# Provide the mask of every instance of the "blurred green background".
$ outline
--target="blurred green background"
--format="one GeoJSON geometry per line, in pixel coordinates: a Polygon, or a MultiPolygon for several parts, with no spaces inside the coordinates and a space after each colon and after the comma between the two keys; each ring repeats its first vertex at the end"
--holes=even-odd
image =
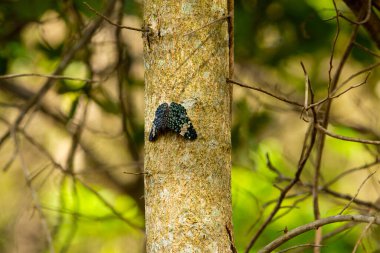
{"type": "MultiPolygon", "coordinates": [[[[141,33],[122,29],[119,39],[114,27],[104,22],[87,45],[74,56],[62,75],[78,78],[103,80],[97,83],[69,80],[58,80],[34,113],[28,113],[16,147],[13,136],[0,143],[0,252],[49,252],[40,210],[49,229],[56,252],[97,252],[101,253],[144,252],[143,181],[140,173],[143,161],[144,78],[141,33]],[[28,172],[33,191],[25,179],[26,167],[28,172]],[[64,174],[56,163],[69,170],[70,174],[64,174]],[[81,137],[79,141],[72,137],[79,133],[81,137]],[[41,208],[35,207],[36,198],[41,208]]],[[[317,99],[323,99],[327,93],[329,62],[337,29],[334,6],[330,0],[313,1],[279,0],[235,0],[235,79],[302,103],[304,99],[304,75],[299,61],[305,64],[317,99]]],[[[300,110],[260,93],[234,86],[232,139],[233,147],[233,169],[232,173],[233,217],[236,246],[242,253],[254,234],[273,208],[280,191],[273,186],[285,187],[287,181],[281,180],[267,166],[267,154],[274,166],[286,177],[292,177],[296,169],[308,123],[302,119],[300,110]]],[[[56,69],[63,57],[83,34],[90,21],[96,19],[96,15],[79,0],[54,1],[50,0],[1,0],[0,5],[0,75],[23,73],[50,74],[56,69]]],[[[380,72],[374,68],[366,84],[339,97],[333,104],[330,130],[339,134],[359,138],[380,139],[380,99],[380,72]]],[[[322,166],[322,185],[346,170],[374,162],[373,166],[353,173],[341,179],[330,187],[333,191],[354,196],[364,179],[378,168],[379,149],[372,146],[346,142],[327,137],[322,166]]],[[[314,220],[309,184],[313,183],[314,153],[301,178],[303,185],[298,185],[288,194],[293,196],[286,200],[275,221],[269,225],[253,248],[254,252],[282,234],[285,228],[291,229],[314,220]]],[[[46,82],[45,78],[30,76],[0,80],[0,135],[5,134],[27,100],[46,82]]],[[[351,252],[365,225],[360,224],[323,242],[323,252],[351,252]]],[[[117,2],[111,17],[114,21],[119,17],[124,25],[142,27],[142,0],[117,2]]],[[[379,57],[368,53],[355,46],[344,69],[341,80],[378,61],[379,57]]],[[[348,200],[320,192],[321,217],[339,214],[348,200]]],[[[335,70],[349,39],[353,25],[341,19],[333,64],[335,70]]],[[[372,203],[380,197],[379,178],[376,173],[361,189],[357,198],[372,203]]],[[[379,232],[371,228],[357,252],[374,252],[379,246],[379,232]]],[[[380,53],[366,31],[360,27],[356,41],[374,52],[380,53]]],[[[374,214],[377,210],[367,206],[352,204],[346,213],[374,214]]],[[[312,242],[315,234],[310,232],[287,243],[284,247],[312,242]]],[[[86,2],[95,9],[103,11],[108,2],[90,0],[86,2]]],[[[338,7],[347,17],[354,18],[343,2],[337,1],[338,7]]],[[[343,225],[335,224],[323,227],[323,235],[343,225]]],[[[360,75],[347,85],[356,84],[364,80],[365,75],[360,75]]],[[[312,252],[309,248],[297,252],[312,252]]]]}

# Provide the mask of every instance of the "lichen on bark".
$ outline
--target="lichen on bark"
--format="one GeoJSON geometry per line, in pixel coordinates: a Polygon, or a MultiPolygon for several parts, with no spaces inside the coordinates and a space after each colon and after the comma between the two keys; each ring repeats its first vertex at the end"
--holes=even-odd
{"type": "Polygon", "coordinates": [[[230,115],[231,87],[225,82],[229,72],[227,19],[222,19],[218,22],[212,22],[228,14],[226,1],[218,0],[209,1],[145,0],[144,5],[144,22],[151,30],[144,40],[145,88],[145,189],[146,213],[147,252],[232,252],[227,229],[231,229],[231,205],[230,176],[231,164],[230,115]],[[161,136],[154,142],[149,142],[148,138],[157,106],[165,102],[179,102],[185,107],[198,135],[196,140],[190,141],[177,135],[168,133],[161,136]]]}

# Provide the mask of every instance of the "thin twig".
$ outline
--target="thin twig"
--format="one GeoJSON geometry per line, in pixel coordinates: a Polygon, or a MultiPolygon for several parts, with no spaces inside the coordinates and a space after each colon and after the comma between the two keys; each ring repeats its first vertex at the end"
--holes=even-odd
{"type": "Polygon", "coordinates": [[[343,194],[332,190],[328,188],[322,188],[321,191],[332,196],[340,199],[344,199],[350,201],[351,201],[357,205],[362,206],[376,210],[378,212],[380,212],[380,206],[375,204],[375,203],[358,199],[359,198],[355,198],[352,196],[347,194],[343,194]]]}
{"type": "MultiPolygon", "coordinates": [[[[378,16],[375,11],[374,9],[372,13],[372,14],[367,22],[361,25],[368,31],[368,32],[372,38],[372,39],[376,44],[379,49],[380,47],[380,20],[378,16]]],[[[355,15],[359,21],[369,14],[367,13],[369,12],[365,13],[366,6],[365,6],[368,2],[361,0],[354,1],[352,0],[343,0],[343,1],[351,10],[355,15]]],[[[378,0],[374,0],[371,2],[377,4],[377,6],[379,5],[378,0]]],[[[372,8],[369,5],[368,8],[372,8]]]]}
{"type": "Polygon", "coordinates": [[[230,15],[225,15],[206,24],[201,27],[198,28],[192,31],[182,35],[183,36],[189,36],[209,26],[224,20],[228,20],[226,19],[230,18],[230,15]]]}
{"type": "Polygon", "coordinates": [[[81,81],[91,83],[95,83],[100,81],[97,80],[85,79],[59,75],[37,74],[39,73],[21,73],[19,74],[9,74],[0,76],[0,80],[10,79],[12,78],[29,77],[33,76],[59,80],[66,80],[81,81]]]}
{"type": "Polygon", "coordinates": [[[144,172],[129,172],[125,171],[122,173],[130,175],[147,175],[150,173],[144,172]]]}
{"type": "Polygon", "coordinates": [[[280,253],[288,252],[288,251],[300,248],[309,248],[314,247],[312,248],[317,247],[323,247],[324,245],[307,244],[306,244],[302,244],[294,246],[293,246],[282,250],[277,252],[280,253]]]}
{"type": "Polygon", "coordinates": [[[336,88],[333,92],[335,92],[354,78],[373,69],[379,66],[380,66],[380,62],[378,62],[374,64],[355,73],[350,76],[338,86],[336,88]]]}
{"type": "Polygon", "coordinates": [[[25,138],[29,143],[36,147],[36,149],[49,159],[50,161],[53,165],[55,167],[65,174],[67,173],[62,165],[58,163],[44,146],[36,141],[35,139],[26,132],[25,131],[20,129],[19,131],[25,138]]]}
{"type": "Polygon", "coordinates": [[[361,184],[357,190],[355,194],[352,198],[339,213],[339,215],[343,214],[343,213],[351,204],[358,195],[360,191],[364,185],[376,172],[376,171],[368,175],[365,179],[361,184]]]}
{"type": "MultiPolygon", "coordinates": [[[[284,213],[280,214],[273,219],[272,222],[274,222],[279,219],[282,218],[293,210],[293,209],[298,208],[297,204],[304,201],[310,197],[311,193],[310,194],[309,192],[304,195],[306,196],[303,196],[300,198],[294,201],[292,205],[288,207],[288,208],[284,213]]],[[[283,206],[280,208],[284,208],[287,206],[283,206]]]]}
{"type": "Polygon", "coordinates": [[[308,106],[309,91],[311,84],[310,86],[310,81],[305,67],[302,61],[300,63],[302,68],[304,72],[305,80],[305,95],[304,108],[307,108],[308,106]]]}
{"type": "Polygon", "coordinates": [[[337,89],[332,92],[326,97],[317,102],[311,104],[304,108],[304,110],[308,111],[310,108],[319,106],[327,101],[337,98],[348,92],[353,89],[357,88],[367,83],[367,81],[370,75],[370,73],[368,73],[364,80],[361,82],[357,84],[351,86],[345,90],[339,93],[334,95],[337,91],[337,89]]]}
{"type": "Polygon", "coordinates": [[[380,163],[380,159],[378,158],[376,158],[373,162],[366,164],[363,165],[359,167],[353,168],[348,170],[344,170],[344,172],[338,175],[334,178],[328,182],[324,184],[323,188],[326,188],[332,185],[345,176],[354,172],[362,170],[371,168],[371,167],[380,163]]]}
{"type": "Polygon", "coordinates": [[[49,247],[49,251],[53,253],[55,252],[52,238],[48,225],[46,218],[41,208],[40,200],[39,199],[38,194],[34,188],[33,187],[30,179],[31,175],[24,157],[22,152],[16,132],[17,131],[12,131],[11,134],[14,140],[15,146],[16,151],[19,157],[21,166],[27,186],[29,189],[31,193],[32,197],[32,201],[34,202],[34,206],[38,213],[39,214],[42,227],[45,233],[47,243],[49,247]]]}
{"type": "MultiPolygon", "coordinates": [[[[340,93],[337,94],[330,97],[329,99],[332,99],[337,98],[351,90],[359,87],[367,83],[367,81],[371,73],[369,72],[365,78],[365,80],[357,84],[351,86],[345,90],[340,93]]],[[[341,87],[343,86],[343,84],[334,91],[331,93],[333,94],[341,87]]]]}
{"type": "Polygon", "coordinates": [[[325,234],[323,237],[323,241],[328,240],[330,238],[332,238],[341,233],[347,230],[352,228],[357,225],[357,224],[353,222],[349,222],[349,223],[343,225],[337,228],[330,232],[325,234]]]}
{"type": "Polygon", "coordinates": [[[368,0],[368,3],[366,12],[366,16],[360,21],[356,21],[352,20],[345,16],[340,12],[339,15],[341,17],[349,22],[353,24],[360,25],[364,24],[368,22],[371,16],[371,14],[372,0],[368,0]]]}
{"type": "Polygon", "coordinates": [[[332,84],[332,76],[333,62],[335,50],[340,31],[339,12],[337,8],[335,0],[333,0],[334,9],[336,13],[335,19],[336,17],[336,22],[337,28],[333,43],[329,63],[329,69],[328,74],[329,78],[328,89],[328,96],[329,98],[329,94],[330,88],[332,84]]]}
{"type": "Polygon", "coordinates": [[[115,209],[113,205],[108,202],[105,198],[94,189],[85,183],[81,180],[77,179],[77,181],[81,183],[81,185],[82,185],[99,199],[113,214],[121,220],[123,221],[131,227],[139,231],[144,232],[144,231],[142,227],[136,224],[135,224],[131,221],[123,216],[120,212],[115,209]]]}
{"type": "Polygon", "coordinates": [[[232,80],[228,78],[227,77],[227,82],[235,84],[242,87],[258,91],[275,98],[279,100],[299,107],[303,107],[303,105],[302,104],[288,99],[284,97],[279,96],[262,89],[257,87],[253,87],[243,83],[235,81],[236,80],[232,80]]]}
{"type": "MultiPolygon", "coordinates": [[[[322,160],[325,143],[325,134],[319,134],[318,137],[316,150],[315,169],[313,180],[313,209],[315,221],[320,219],[318,192],[319,194],[319,181],[321,172],[322,160]]],[[[332,92],[336,89],[341,74],[351,52],[359,27],[358,25],[355,25],[350,38],[348,44],[345,49],[336,71],[328,87],[328,97],[330,97],[332,92]]],[[[325,105],[324,109],[325,111],[322,118],[321,123],[322,127],[327,128],[329,123],[330,114],[333,100],[329,99],[325,105]]],[[[315,239],[314,244],[318,245],[321,244],[322,236],[322,231],[320,227],[315,234],[315,239]]],[[[315,123],[314,126],[319,125],[318,120],[316,117],[316,114],[313,114],[315,123]]],[[[314,253],[319,253],[320,249],[318,248],[314,248],[314,253]]],[[[333,6],[336,8],[335,1],[333,6]]],[[[336,38],[338,38],[338,32],[336,38]]],[[[334,41],[334,46],[336,46],[335,43],[334,41]]],[[[330,60],[332,61],[332,56],[330,60]]]]}
{"type": "Polygon", "coordinates": [[[260,253],[267,253],[271,252],[278,247],[291,239],[299,235],[322,226],[333,223],[351,221],[351,222],[370,223],[380,225],[380,219],[372,216],[360,215],[338,215],[336,216],[332,216],[325,218],[320,219],[307,224],[301,226],[289,231],[285,234],[278,238],[273,241],[257,252],[260,253]]]}
{"type": "Polygon", "coordinates": [[[376,145],[380,145],[380,140],[369,140],[356,138],[348,137],[336,134],[329,131],[325,128],[318,124],[316,124],[315,127],[319,130],[323,132],[325,134],[331,137],[342,140],[351,142],[355,142],[359,143],[376,145]]]}
{"type": "Polygon", "coordinates": [[[368,48],[362,45],[357,42],[354,42],[354,45],[359,48],[365,52],[367,52],[369,54],[378,58],[380,58],[380,55],[376,53],[368,48]]]}
{"type": "MultiPolygon", "coordinates": [[[[69,173],[73,173],[74,169],[74,163],[75,157],[77,154],[76,150],[77,151],[83,131],[85,123],[87,119],[87,113],[89,102],[88,100],[84,102],[83,115],[80,117],[81,121],[78,125],[77,123],[74,133],[72,135],[71,140],[71,144],[66,161],[66,171],[69,173]]],[[[84,98],[81,96],[79,101],[84,98]]]]}
{"type": "Polygon", "coordinates": [[[329,88],[329,93],[335,90],[338,84],[339,79],[344,66],[348,59],[354,45],[355,44],[353,44],[356,38],[359,29],[359,25],[355,25],[350,37],[350,39],[345,50],[337,68],[337,71],[336,71],[332,81],[332,85],[329,88]]]}
{"type": "Polygon", "coordinates": [[[372,221],[368,223],[362,232],[355,245],[353,251],[352,249],[352,253],[355,253],[362,240],[364,236],[371,226],[375,221],[375,219],[376,218],[372,217],[372,221]]]}
{"type": "Polygon", "coordinates": [[[85,5],[98,16],[104,19],[105,20],[110,24],[119,28],[124,29],[132,30],[142,32],[150,32],[150,30],[148,29],[137,28],[133,27],[120,25],[114,22],[104,15],[100,13],[92,7],[86,2],[83,2],[84,6],[85,5]]]}
{"type": "MultiPolygon", "coordinates": [[[[270,214],[250,241],[245,251],[247,253],[248,253],[265,229],[269,224],[280,209],[283,201],[290,190],[299,180],[303,170],[309,158],[315,142],[317,132],[314,127],[311,127],[311,131],[308,131],[306,135],[305,134],[305,139],[307,139],[310,137],[310,141],[309,145],[306,145],[306,140],[304,142],[303,149],[300,156],[298,166],[293,179],[281,192],[277,202],[270,214]]],[[[316,119],[316,111],[312,107],[313,119],[316,119]]],[[[311,94],[311,102],[313,102],[313,94],[311,94]]],[[[315,124],[316,122],[314,121],[310,124],[315,124]]]]}
{"type": "MultiPolygon", "coordinates": [[[[315,172],[313,180],[312,191],[313,207],[313,211],[315,220],[321,219],[320,218],[320,214],[318,197],[319,189],[318,191],[319,185],[319,178],[320,174],[319,170],[319,166],[318,161],[315,167],[315,172]]],[[[321,243],[322,237],[322,233],[321,228],[316,229],[314,245],[320,245],[321,243]]],[[[306,87],[311,90],[311,86],[310,81],[308,77],[308,74],[305,67],[301,61],[301,65],[305,76],[305,82],[307,83],[306,87]]],[[[323,143],[319,142],[318,143],[318,151],[321,147],[323,150],[323,143]]],[[[314,248],[314,252],[320,252],[319,248],[314,248]]],[[[316,114],[312,114],[315,116],[314,121],[315,122],[317,122],[316,114]]]]}

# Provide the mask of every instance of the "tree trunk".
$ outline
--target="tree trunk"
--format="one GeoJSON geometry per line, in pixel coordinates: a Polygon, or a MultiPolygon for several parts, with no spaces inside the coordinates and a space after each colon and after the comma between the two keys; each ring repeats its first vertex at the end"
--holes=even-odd
{"type": "Polygon", "coordinates": [[[229,72],[229,56],[227,18],[221,18],[228,15],[226,0],[181,1],[173,0],[145,0],[144,5],[144,23],[152,31],[145,37],[144,44],[145,78],[145,190],[146,214],[147,252],[232,252],[231,193],[230,189],[231,149],[230,131],[231,123],[231,86],[226,83],[229,72]],[[173,102],[180,103],[185,107],[198,136],[195,140],[189,140],[178,134],[171,132],[158,135],[154,143],[148,140],[157,107],[164,102],[169,104],[173,102]]]}

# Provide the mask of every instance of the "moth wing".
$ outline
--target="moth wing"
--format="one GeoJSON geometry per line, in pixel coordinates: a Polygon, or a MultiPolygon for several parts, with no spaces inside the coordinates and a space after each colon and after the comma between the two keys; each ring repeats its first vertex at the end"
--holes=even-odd
{"type": "Polygon", "coordinates": [[[156,109],[155,116],[152,126],[149,136],[149,141],[155,141],[159,135],[167,131],[167,127],[168,117],[169,107],[167,103],[163,103],[156,109]]]}

